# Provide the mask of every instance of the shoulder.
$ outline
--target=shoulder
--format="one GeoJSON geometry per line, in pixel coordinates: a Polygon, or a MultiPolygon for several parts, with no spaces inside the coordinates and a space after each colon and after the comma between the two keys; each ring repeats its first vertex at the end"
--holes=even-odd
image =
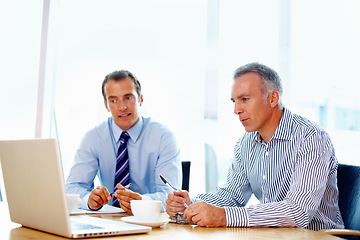
{"type": "Polygon", "coordinates": [[[170,149],[177,149],[179,148],[177,140],[174,133],[167,127],[164,125],[150,118],[144,118],[144,124],[140,135],[140,139],[145,142],[148,143],[154,144],[158,144],[163,147],[171,146],[170,149]]]}
{"type": "Polygon", "coordinates": [[[301,146],[304,151],[309,151],[307,150],[315,148],[324,149],[333,149],[333,145],[329,134],[318,124],[306,118],[296,114],[293,114],[292,123],[292,142],[297,142],[301,146]]]}
{"type": "Polygon", "coordinates": [[[160,123],[149,117],[147,118],[143,118],[143,124],[144,122],[143,129],[144,133],[150,133],[160,135],[165,135],[163,134],[169,135],[173,135],[173,132],[166,126],[161,123],[160,123]]]}
{"type": "Polygon", "coordinates": [[[300,134],[301,133],[305,138],[308,137],[318,134],[323,134],[327,135],[326,131],[318,124],[304,117],[297,114],[292,114],[292,132],[296,134],[296,133],[300,134]]]}
{"type": "Polygon", "coordinates": [[[111,129],[110,130],[111,122],[111,116],[108,120],[101,123],[97,125],[88,131],[86,132],[85,137],[95,139],[100,139],[109,138],[111,129]]]}

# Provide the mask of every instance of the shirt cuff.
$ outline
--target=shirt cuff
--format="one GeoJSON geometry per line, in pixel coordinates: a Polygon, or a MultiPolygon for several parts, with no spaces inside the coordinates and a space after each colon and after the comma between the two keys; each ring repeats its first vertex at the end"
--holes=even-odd
{"type": "Polygon", "coordinates": [[[81,207],[79,208],[87,210],[91,210],[88,206],[88,200],[90,193],[87,193],[81,200],[81,207]]]}
{"type": "Polygon", "coordinates": [[[231,227],[248,227],[248,215],[247,210],[243,207],[225,207],[225,209],[227,224],[226,226],[231,227]]]}

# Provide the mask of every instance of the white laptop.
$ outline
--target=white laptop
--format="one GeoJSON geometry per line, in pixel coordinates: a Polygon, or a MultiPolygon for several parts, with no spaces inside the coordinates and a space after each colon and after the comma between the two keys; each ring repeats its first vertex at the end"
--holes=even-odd
{"type": "Polygon", "coordinates": [[[0,157],[7,199],[11,220],[24,226],[35,229],[70,238],[78,238],[145,233],[151,231],[151,227],[144,226],[109,220],[86,215],[74,216],[69,216],[66,200],[65,188],[60,158],[57,141],[54,139],[32,139],[30,140],[20,140],[0,141],[0,157]]]}

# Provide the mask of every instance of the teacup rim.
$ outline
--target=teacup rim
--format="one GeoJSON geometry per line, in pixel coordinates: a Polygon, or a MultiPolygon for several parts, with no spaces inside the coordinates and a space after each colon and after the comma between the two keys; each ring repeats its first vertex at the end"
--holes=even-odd
{"type": "Polygon", "coordinates": [[[130,200],[130,202],[135,201],[143,201],[156,202],[163,202],[161,200],[157,200],[147,199],[143,199],[139,200],[130,200]]]}

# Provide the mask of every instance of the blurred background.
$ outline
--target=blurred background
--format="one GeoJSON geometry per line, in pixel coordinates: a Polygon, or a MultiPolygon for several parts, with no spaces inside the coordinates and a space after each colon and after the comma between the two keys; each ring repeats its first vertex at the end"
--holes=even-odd
{"type": "Polygon", "coordinates": [[[182,161],[191,161],[190,194],[213,190],[223,183],[229,166],[233,158],[234,145],[245,131],[234,112],[230,96],[233,70],[246,63],[256,61],[269,66],[276,70],[282,78],[284,87],[284,103],[291,111],[305,116],[325,128],[331,135],[339,162],[348,164],[359,165],[356,155],[360,133],[360,102],[358,70],[360,63],[360,2],[356,0],[207,0],[37,0],[0,0],[0,139],[12,139],[42,137],[53,137],[58,139],[63,163],[64,178],[67,177],[76,150],[84,133],[111,115],[105,109],[101,93],[101,85],[105,75],[115,70],[127,69],[137,76],[143,87],[144,103],[141,114],[151,117],[167,126],[174,131],[181,147],[182,161]]]}

